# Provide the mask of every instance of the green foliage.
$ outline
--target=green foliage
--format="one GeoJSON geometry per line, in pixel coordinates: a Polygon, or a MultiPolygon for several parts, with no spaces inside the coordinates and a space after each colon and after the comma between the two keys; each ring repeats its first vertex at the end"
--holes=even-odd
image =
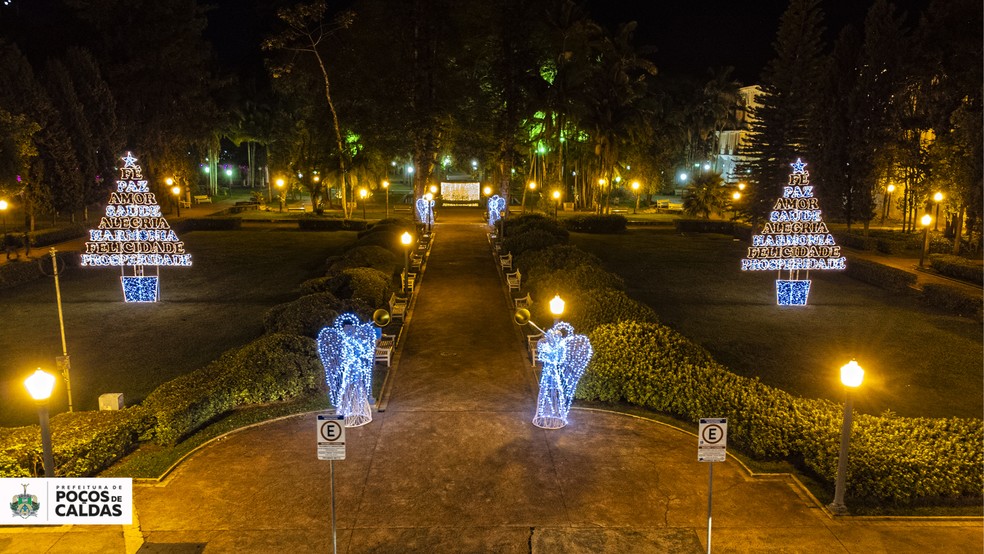
{"type": "MultiPolygon", "coordinates": [[[[29,233],[29,239],[32,247],[37,247],[46,246],[79,238],[87,235],[87,230],[85,226],[81,224],[73,224],[67,226],[41,230],[29,233]]],[[[10,235],[20,246],[24,245],[23,235],[10,235]]]]}
{"type": "MultiPolygon", "coordinates": [[[[152,421],[147,410],[139,406],[117,411],[64,412],[51,418],[52,444],[56,475],[66,477],[88,476],[108,467],[135,447],[139,438],[150,426],[152,421]]],[[[0,477],[17,477],[43,474],[42,451],[39,426],[33,425],[19,428],[0,429],[0,444],[4,444],[4,450],[0,452],[0,477]]]]}
{"type": "Polygon", "coordinates": [[[155,419],[154,435],[159,444],[172,445],[206,423],[238,406],[286,400],[323,386],[324,372],[318,358],[315,341],[305,337],[277,333],[265,336],[239,349],[230,350],[205,367],[165,383],[148,396],[143,404],[155,419]]]}
{"type": "Polygon", "coordinates": [[[981,264],[966,259],[958,256],[942,254],[930,254],[929,259],[931,267],[943,275],[978,284],[984,284],[984,271],[981,264]]]}
{"type": "Polygon", "coordinates": [[[872,236],[865,236],[853,233],[834,233],[836,243],[842,246],[862,250],[875,250],[878,246],[878,239],[872,236]]]}
{"type": "Polygon", "coordinates": [[[534,230],[540,230],[556,236],[564,240],[559,242],[566,242],[567,236],[567,231],[554,219],[541,214],[528,214],[502,220],[503,232],[503,236],[506,237],[528,233],[534,230]]]}
{"type": "Polygon", "coordinates": [[[624,291],[607,288],[600,288],[592,290],[578,291],[566,298],[569,309],[565,315],[565,319],[577,329],[579,333],[588,334],[600,325],[631,321],[646,323],[658,323],[658,318],[656,314],[651,308],[632,299],[624,291]]]}
{"type": "Polygon", "coordinates": [[[515,265],[521,269],[524,274],[530,275],[561,270],[569,270],[581,265],[591,265],[602,266],[599,258],[572,245],[560,244],[536,250],[530,250],[515,256],[515,265]]]}
{"type": "Polygon", "coordinates": [[[879,287],[890,291],[903,292],[910,290],[916,283],[916,275],[910,272],[860,258],[853,258],[847,259],[845,272],[850,277],[879,287]]]}
{"type": "Polygon", "coordinates": [[[626,231],[627,220],[624,216],[618,215],[579,215],[564,220],[563,224],[566,229],[570,231],[590,233],[620,233],[626,231]]]}
{"type": "Polygon", "coordinates": [[[264,326],[267,333],[283,333],[301,335],[312,338],[316,338],[321,329],[332,324],[337,315],[340,304],[339,299],[329,292],[320,292],[303,296],[292,302],[276,305],[267,312],[264,317],[264,326]]]}
{"type": "MultiPolygon", "coordinates": [[[[668,328],[656,324],[626,321],[597,327],[589,335],[595,352],[575,396],[581,399],[632,403],[694,422],[710,415],[729,418],[729,435],[735,443],[757,457],[770,458],[795,457],[822,478],[832,482],[836,473],[842,409],[831,401],[799,399],[754,380],[732,374],[715,362],[705,350],[668,328]]],[[[984,487],[984,431],[981,420],[906,418],[859,415],[853,437],[848,472],[848,493],[855,498],[902,503],[931,498],[979,498],[984,487]]]]}
{"type": "Polygon", "coordinates": [[[325,277],[310,280],[302,284],[302,290],[309,292],[328,292],[341,299],[359,299],[373,306],[382,306],[391,291],[391,274],[387,274],[375,269],[360,267],[343,270],[325,277]]]}
{"type": "Polygon", "coordinates": [[[329,273],[339,272],[345,269],[363,267],[375,269],[387,275],[393,275],[398,268],[402,268],[402,259],[398,262],[395,253],[380,246],[367,245],[365,246],[357,246],[348,250],[330,265],[329,273]]]}
{"type": "Polygon", "coordinates": [[[944,284],[927,283],[923,285],[923,289],[921,299],[932,306],[963,316],[982,321],[982,302],[980,296],[967,293],[961,289],[944,284]]]}
{"type": "Polygon", "coordinates": [[[571,269],[555,271],[547,273],[533,273],[528,277],[524,286],[529,289],[535,298],[551,298],[556,294],[566,297],[577,292],[587,293],[594,290],[605,289],[624,290],[624,282],[619,276],[609,272],[596,265],[582,264],[571,269]]]}
{"type": "Polygon", "coordinates": [[[722,186],[724,181],[719,173],[703,173],[695,177],[694,182],[686,187],[683,196],[683,210],[688,216],[708,219],[713,212],[721,212],[727,204],[726,197],[728,189],[722,186]]]}
{"type": "Polygon", "coordinates": [[[532,250],[537,250],[564,243],[567,241],[567,237],[559,235],[550,231],[534,228],[527,231],[512,233],[502,240],[502,250],[506,252],[510,252],[515,256],[521,255],[525,252],[532,250]]]}

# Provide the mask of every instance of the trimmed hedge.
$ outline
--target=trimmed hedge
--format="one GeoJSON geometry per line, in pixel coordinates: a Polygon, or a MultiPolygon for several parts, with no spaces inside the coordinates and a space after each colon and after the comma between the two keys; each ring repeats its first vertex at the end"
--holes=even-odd
{"type": "Polygon", "coordinates": [[[382,306],[392,291],[392,274],[387,274],[375,269],[360,267],[346,269],[334,274],[330,274],[325,277],[308,280],[301,285],[301,289],[307,293],[322,292],[329,292],[341,299],[358,298],[373,306],[382,306]]]}
{"type": "Polygon", "coordinates": [[[329,267],[329,272],[340,272],[345,269],[364,267],[377,270],[387,275],[394,275],[398,267],[402,270],[402,259],[398,264],[396,255],[388,249],[373,245],[353,247],[340,256],[333,260],[329,267]]]}
{"type": "MultiPolygon", "coordinates": [[[[108,467],[136,447],[139,438],[150,426],[152,421],[146,408],[138,406],[118,411],[92,411],[59,413],[51,418],[52,444],[56,476],[75,477],[92,475],[108,467]]],[[[0,444],[4,444],[4,450],[0,452],[0,476],[9,477],[39,476],[43,474],[42,451],[39,426],[34,425],[18,428],[0,428],[0,444]]]]}
{"type": "Polygon", "coordinates": [[[154,435],[157,442],[164,445],[173,445],[205,424],[239,406],[286,400],[324,386],[324,371],[319,361],[315,341],[306,337],[278,333],[265,336],[241,348],[230,350],[205,367],[167,382],[151,393],[142,404],[154,417],[154,435]]]}
{"type": "Polygon", "coordinates": [[[975,263],[962,257],[943,254],[930,254],[929,259],[931,267],[943,275],[981,285],[984,284],[984,271],[980,263],[975,263]]]}
{"type": "Polygon", "coordinates": [[[532,229],[526,232],[511,234],[502,240],[502,251],[510,252],[515,256],[521,255],[525,252],[532,250],[537,250],[549,247],[555,245],[567,243],[567,237],[542,229],[532,229]]]}
{"type": "Polygon", "coordinates": [[[976,296],[966,293],[962,290],[949,285],[928,283],[923,285],[921,300],[933,306],[958,315],[975,319],[981,322],[984,317],[982,310],[982,300],[980,296],[976,296]]]}
{"type": "Polygon", "coordinates": [[[363,220],[349,219],[325,218],[320,218],[316,216],[311,216],[306,218],[298,219],[298,228],[302,231],[334,231],[353,230],[357,231],[366,229],[367,222],[363,220]]]}
{"type": "MultiPolygon", "coordinates": [[[[45,229],[29,232],[28,239],[32,248],[46,246],[79,238],[86,236],[88,232],[86,225],[81,223],[73,224],[49,229],[45,229]]],[[[24,247],[24,233],[15,233],[11,232],[6,235],[7,240],[13,245],[17,247],[24,247]]]]}
{"type": "MultiPolygon", "coordinates": [[[[14,259],[0,266],[0,289],[7,288],[38,279],[46,275],[41,268],[40,263],[45,263],[47,272],[51,272],[50,256],[45,255],[41,258],[28,260],[22,258],[14,259]]],[[[80,259],[77,253],[65,252],[60,252],[56,254],[60,264],[66,266],[75,267],[79,265],[80,259]]]]}
{"type": "Polygon", "coordinates": [[[699,233],[712,233],[728,235],[735,235],[735,223],[730,221],[722,220],[698,219],[675,219],[674,223],[676,231],[682,233],[686,232],[699,233]]]}
{"type": "Polygon", "coordinates": [[[851,278],[895,292],[905,292],[911,289],[916,283],[916,275],[907,271],[860,258],[848,257],[845,272],[851,278]]]}
{"type": "Polygon", "coordinates": [[[619,233],[625,232],[627,224],[627,219],[621,215],[609,215],[580,215],[565,219],[563,222],[564,227],[569,231],[604,234],[619,233]]]}
{"type": "MultiPolygon", "coordinates": [[[[797,458],[824,480],[833,481],[836,475],[842,408],[829,401],[800,399],[751,379],[731,374],[702,348],[668,328],[652,323],[623,322],[600,326],[589,334],[595,353],[576,392],[576,398],[612,402],[628,402],[694,422],[710,415],[729,418],[729,436],[752,455],[764,458],[797,458]]],[[[979,499],[984,486],[984,427],[979,419],[943,419],[903,418],[858,414],[848,470],[848,493],[853,497],[885,502],[907,503],[920,499],[938,498],[954,500],[979,499]]]]}

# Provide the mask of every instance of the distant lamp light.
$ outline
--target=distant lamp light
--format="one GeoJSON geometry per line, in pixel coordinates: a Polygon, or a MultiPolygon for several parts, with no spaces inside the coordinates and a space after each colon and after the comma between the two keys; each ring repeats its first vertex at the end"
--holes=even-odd
{"type": "Polygon", "coordinates": [[[555,200],[559,200],[561,197],[561,192],[558,190],[554,190],[552,194],[553,199],[555,200]]]}
{"type": "Polygon", "coordinates": [[[942,192],[936,192],[933,197],[934,202],[938,202],[937,203],[942,201],[944,196],[942,192]]]}
{"type": "Polygon", "coordinates": [[[411,244],[413,240],[413,236],[408,232],[404,232],[401,236],[401,243],[404,245],[409,245],[411,244]]]}
{"type": "Polygon", "coordinates": [[[931,224],[933,220],[933,218],[930,214],[926,214],[921,217],[920,221],[922,226],[928,228],[931,224]]]}
{"type": "Polygon", "coordinates": [[[744,182],[739,182],[738,185],[737,184],[739,190],[742,191],[745,189],[746,185],[744,182]]]}
{"type": "Polygon", "coordinates": [[[681,182],[686,182],[688,178],[688,174],[685,172],[680,172],[678,176],[678,180],[681,182]]]}
{"type": "Polygon", "coordinates": [[[365,188],[361,188],[359,191],[359,197],[363,199],[367,198],[368,194],[368,190],[365,188]]]}
{"type": "Polygon", "coordinates": [[[633,181],[631,185],[631,187],[633,190],[634,191],[638,191],[640,187],[640,185],[638,181],[633,181]]]}
{"type": "Polygon", "coordinates": [[[490,186],[486,186],[483,188],[483,192],[486,196],[490,196],[492,192],[492,188],[490,186]]]}
{"type": "Polygon", "coordinates": [[[894,192],[896,188],[894,184],[889,184],[886,188],[886,189],[888,193],[892,193],[894,192]]]}
{"type": "Polygon", "coordinates": [[[385,180],[382,182],[382,186],[384,189],[388,189],[390,184],[389,181],[385,180]]]}
{"type": "Polygon", "coordinates": [[[741,193],[737,191],[732,194],[732,197],[735,202],[736,201],[740,200],[741,196],[741,193]]]}
{"type": "Polygon", "coordinates": [[[276,186],[279,188],[283,188],[284,186],[284,179],[280,178],[279,177],[276,181],[276,186]]]}
{"type": "Polygon", "coordinates": [[[438,190],[437,186],[435,185],[430,185],[429,190],[431,194],[436,194],[438,190]]]}
{"type": "Polygon", "coordinates": [[[704,163],[703,167],[702,165],[703,170],[705,170],[706,171],[711,169],[711,165],[708,163],[704,163]]]}
{"type": "Polygon", "coordinates": [[[529,189],[531,190],[535,190],[537,186],[537,183],[534,181],[530,181],[528,185],[529,189]]]}

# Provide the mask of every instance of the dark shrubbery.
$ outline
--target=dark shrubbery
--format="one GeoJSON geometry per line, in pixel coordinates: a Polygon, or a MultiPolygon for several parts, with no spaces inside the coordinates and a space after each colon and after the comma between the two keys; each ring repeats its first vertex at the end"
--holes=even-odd
{"type": "Polygon", "coordinates": [[[921,300],[933,306],[958,315],[982,321],[982,301],[980,296],[976,296],[966,293],[955,287],[942,284],[927,283],[923,285],[921,300]]]}
{"type": "Polygon", "coordinates": [[[564,245],[555,245],[537,250],[529,250],[515,257],[515,265],[520,268],[522,272],[530,276],[538,273],[555,271],[565,269],[572,269],[580,265],[591,265],[602,266],[599,258],[572,245],[562,244],[564,245]]]}
{"type": "Polygon", "coordinates": [[[533,229],[527,232],[511,234],[502,240],[502,251],[507,252],[511,252],[514,256],[518,256],[530,250],[537,250],[559,244],[567,243],[567,237],[542,229],[533,229]]]}
{"type": "Polygon", "coordinates": [[[903,292],[910,290],[916,283],[916,275],[906,271],[860,258],[850,257],[846,263],[846,274],[852,278],[871,284],[890,291],[903,292]]]}
{"type": "MultiPolygon", "coordinates": [[[[831,481],[835,478],[842,409],[830,401],[799,399],[754,380],[734,375],[712,360],[705,350],[660,324],[622,323],[598,326],[589,336],[596,352],[576,393],[577,398],[615,402],[625,401],[693,421],[712,413],[729,419],[729,435],[744,449],[758,457],[774,459],[793,456],[822,478],[831,481]]],[[[978,499],[984,486],[984,428],[979,420],[906,418],[858,415],[850,459],[848,489],[850,496],[878,501],[904,503],[927,498],[978,499]]]]}
{"type": "Polygon", "coordinates": [[[978,284],[984,284],[984,271],[980,263],[975,263],[962,257],[943,254],[931,254],[929,258],[931,267],[941,274],[958,279],[978,284]]]}
{"type": "Polygon", "coordinates": [[[860,250],[875,250],[878,245],[878,239],[870,236],[866,237],[852,233],[834,233],[835,241],[840,246],[852,248],[860,250]]]}
{"type": "MultiPolygon", "coordinates": [[[[92,411],[59,413],[51,418],[52,444],[56,476],[75,477],[92,475],[108,467],[135,447],[139,438],[150,426],[152,422],[146,409],[138,406],[118,411],[92,411]]],[[[42,450],[39,427],[34,425],[18,428],[0,428],[0,444],[4,444],[4,450],[0,452],[0,476],[13,477],[26,477],[42,474],[42,450]]]]}
{"type": "Polygon", "coordinates": [[[600,233],[604,234],[613,233],[620,233],[626,231],[627,220],[624,216],[618,215],[581,215],[565,219],[563,222],[564,227],[570,231],[589,233],[600,233]]]}
{"type": "Polygon", "coordinates": [[[323,386],[324,371],[319,362],[315,341],[305,337],[277,333],[265,336],[241,348],[230,350],[205,367],[167,382],[151,393],[143,404],[155,418],[154,432],[156,441],[165,445],[173,445],[208,422],[238,406],[286,400],[323,386]]]}
{"type": "Polygon", "coordinates": [[[329,274],[328,276],[307,281],[300,286],[305,293],[326,292],[331,293],[340,299],[358,298],[373,306],[383,306],[391,291],[391,275],[374,269],[361,267],[345,269],[338,273],[329,274]]]}
{"type": "Polygon", "coordinates": [[[712,233],[728,235],[735,235],[735,223],[723,220],[695,219],[678,219],[674,221],[675,229],[681,233],[689,232],[694,233],[712,233]]]}
{"type": "MultiPolygon", "coordinates": [[[[50,257],[46,256],[37,260],[18,258],[0,266],[0,289],[7,288],[37,279],[45,275],[40,266],[43,262],[49,275],[51,271],[50,257]]],[[[66,266],[77,267],[81,260],[76,252],[58,252],[59,268],[66,266]]]]}
{"type": "Polygon", "coordinates": [[[346,251],[344,255],[338,257],[330,264],[329,273],[335,273],[347,269],[363,267],[377,270],[387,275],[393,275],[398,267],[402,269],[402,259],[398,264],[396,255],[388,249],[378,246],[369,245],[365,246],[357,246],[346,251]]]}
{"type": "Polygon", "coordinates": [[[585,264],[567,270],[562,270],[546,273],[531,273],[524,287],[529,289],[535,298],[550,298],[559,293],[563,297],[580,292],[586,293],[593,290],[604,289],[624,290],[624,283],[621,277],[605,270],[600,266],[585,264]]]}

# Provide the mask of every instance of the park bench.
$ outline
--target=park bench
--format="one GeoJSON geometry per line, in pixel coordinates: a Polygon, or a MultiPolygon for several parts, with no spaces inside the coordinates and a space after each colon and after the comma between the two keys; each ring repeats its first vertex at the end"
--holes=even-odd
{"type": "Polygon", "coordinates": [[[513,298],[515,308],[520,309],[518,308],[523,308],[528,309],[532,305],[532,301],[528,291],[524,297],[519,298],[513,298]]]}
{"type": "Polygon", "coordinates": [[[505,255],[499,255],[498,257],[501,268],[505,271],[510,271],[512,268],[512,261],[513,257],[510,251],[505,255]]]}
{"type": "Polygon", "coordinates": [[[614,214],[623,214],[628,212],[628,209],[624,208],[613,208],[609,211],[614,214]]]}
{"type": "Polygon", "coordinates": [[[386,367],[390,367],[391,365],[393,349],[395,348],[395,335],[391,335],[383,334],[377,342],[374,355],[374,362],[385,362],[386,367]]]}
{"type": "Polygon", "coordinates": [[[409,293],[413,293],[416,279],[418,273],[407,273],[406,278],[404,283],[404,291],[409,293]]]}
{"type": "Polygon", "coordinates": [[[407,299],[397,297],[395,293],[392,293],[388,303],[391,318],[396,319],[403,319],[407,308],[407,299]]]}
{"type": "Polygon", "coordinates": [[[306,206],[303,204],[296,206],[288,206],[287,209],[288,212],[306,212],[306,206]]]}
{"type": "Polygon", "coordinates": [[[207,195],[196,195],[192,197],[194,202],[196,204],[212,203],[211,198],[207,195]]]}
{"type": "Polygon", "coordinates": [[[179,205],[182,207],[189,209],[191,208],[191,202],[187,200],[179,200],[179,205]]]}
{"type": "Polygon", "coordinates": [[[519,292],[520,288],[521,280],[522,276],[518,268],[515,272],[507,273],[505,275],[506,281],[509,291],[514,291],[519,292]]]}

